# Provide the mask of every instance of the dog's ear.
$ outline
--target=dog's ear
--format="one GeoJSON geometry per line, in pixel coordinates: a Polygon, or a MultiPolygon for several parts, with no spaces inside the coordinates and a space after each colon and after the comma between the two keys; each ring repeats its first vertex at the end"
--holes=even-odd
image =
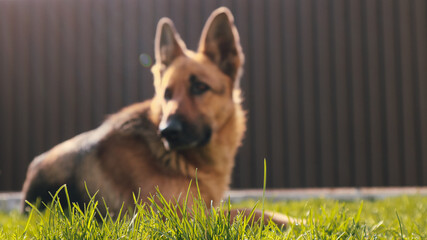
{"type": "Polygon", "coordinates": [[[176,31],[172,21],[167,18],[162,18],[159,22],[157,27],[155,41],[155,54],[156,62],[160,63],[166,67],[170,65],[175,58],[179,56],[184,54],[186,47],[184,43],[181,39],[179,35],[176,31]]]}
{"type": "Polygon", "coordinates": [[[235,80],[242,64],[243,64],[243,55],[240,44],[239,35],[235,26],[233,17],[229,9],[222,6],[213,12],[207,21],[202,33],[198,51],[204,54],[220,68],[222,72],[231,77],[231,79],[235,80]]]}

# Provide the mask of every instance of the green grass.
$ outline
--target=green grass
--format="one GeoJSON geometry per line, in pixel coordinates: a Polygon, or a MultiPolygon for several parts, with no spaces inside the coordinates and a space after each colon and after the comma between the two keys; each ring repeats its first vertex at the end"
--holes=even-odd
{"type": "MultiPolygon", "coordinates": [[[[200,192],[194,199],[192,208],[186,209],[186,203],[191,196],[183,196],[184,204],[180,205],[166,200],[159,192],[149,199],[149,203],[143,204],[136,204],[136,208],[132,211],[124,211],[113,217],[108,214],[102,215],[98,209],[106,207],[92,198],[90,202],[83,206],[78,206],[68,200],[66,209],[60,204],[58,195],[60,191],[64,191],[68,197],[67,189],[64,185],[53,197],[52,203],[45,205],[47,210],[40,212],[34,205],[28,216],[13,212],[8,214],[0,212],[0,239],[427,239],[427,196],[404,196],[380,200],[364,201],[340,201],[328,199],[316,199],[297,201],[274,202],[266,200],[263,193],[263,198],[258,201],[248,201],[232,204],[228,201],[222,204],[218,210],[208,206],[201,200],[200,192]],[[281,213],[303,220],[305,224],[293,223],[285,229],[278,227],[270,222],[265,225],[261,222],[253,223],[241,215],[237,217],[234,222],[230,222],[230,216],[222,211],[242,207],[253,209],[258,208],[281,213]]],[[[266,175],[266,164],[264,160],[264,176],[266,175]]],[[[140,202],[135,196],[135,203],[140,202]]],[[[266,181],[264,177],[264,190],[266,181]]]]}
{"type": "MultiPolygon", "coordinates": [[[[64,209],[55,201],[47,206],[47,211],[39,212],[35,209],[26,217],[16,212],[0,214],[0,239],[262,239],[414,239],[427,239],[427,197],[419,196],[404,196],[373,201],[354,201],[346,202],[324,199],[278,202],[265,201],[264,208],[306,220],[306,225],[295,224],[285,229],[280,229],[273,224],[262,226],[258,224],[251,224],[241,216],[231,224],[227,215],[217,211],[208,210],[202,202],[196,201],[192,209],[186,209],[165,200],[159,193],[152,198],[150,204],[138,205],[134,212],[128,214],[124,214],[119,218],[113,218],[108,215],[96,218],[99,203],[92,201],[82,209],[75,205],[68,209],[64,209]]],[[[231,204],[231,207],[262,207],[262,202],[247,201],[241,203],[231,204]]],[[[221,208],[228,209],[230,203],[225,203],[221,208]]]]}

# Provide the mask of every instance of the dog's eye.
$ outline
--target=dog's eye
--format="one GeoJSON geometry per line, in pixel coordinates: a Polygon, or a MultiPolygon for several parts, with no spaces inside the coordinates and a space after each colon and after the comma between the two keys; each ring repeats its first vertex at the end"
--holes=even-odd
{"type": "Polygon", "coordinates": [[[193,75],[191,75],[190,78],[190,82],[191,84],[190,89],[190,93],[193,95],[200,95],[204,93],[210,89],[209,85],[208,85],[205,83],[200,81],[193,75]]]}
{"type": "Polygon", "coordinates": [[[172,93],[171,89],[167,88],[166,90],[165,88],[164,97],[165,100],[170,100],[172,97],[172,93]]]}

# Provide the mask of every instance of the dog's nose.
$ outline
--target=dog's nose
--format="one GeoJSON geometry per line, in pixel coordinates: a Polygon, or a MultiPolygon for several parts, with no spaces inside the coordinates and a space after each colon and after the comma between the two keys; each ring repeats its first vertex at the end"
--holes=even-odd
{"type": "Polygon", "coordinates": [[[160,132],[161,136],[165,138],[169,141],[175,141],[179,139],[181,134],[182,134],[183,128],[182,122],[178,117],[172,116],[174,117],[170,117],[167,122],[164,126],[160,128],[160,132]]]}

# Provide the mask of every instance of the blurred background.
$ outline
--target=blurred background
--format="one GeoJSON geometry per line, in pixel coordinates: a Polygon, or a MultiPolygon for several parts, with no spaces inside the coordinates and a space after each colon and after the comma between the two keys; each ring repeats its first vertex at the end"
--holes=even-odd
{"type": "Polygon", "coordinates": [[[219,6],[227,6],[233,12],[246,58],[244,75],[241,81],[249,119],[246,137],[237,157],[232,188],[262,188],[264,157],[267,162],[267,188],[292,188],[358,186],[427,186],[427,0],[417,0],[204,0],[0,0],[0,191],[20,190],[25,177],[26,169],[32,158],[62,141],[98,126],[106,116],[129,104],[153,97],[153,87],[150,67],[152,63],[155,29],[159,18],[166,16],[173,20],[177,29],[190,49],[196,49],[202,28],[209,14],[219,6]]]}

